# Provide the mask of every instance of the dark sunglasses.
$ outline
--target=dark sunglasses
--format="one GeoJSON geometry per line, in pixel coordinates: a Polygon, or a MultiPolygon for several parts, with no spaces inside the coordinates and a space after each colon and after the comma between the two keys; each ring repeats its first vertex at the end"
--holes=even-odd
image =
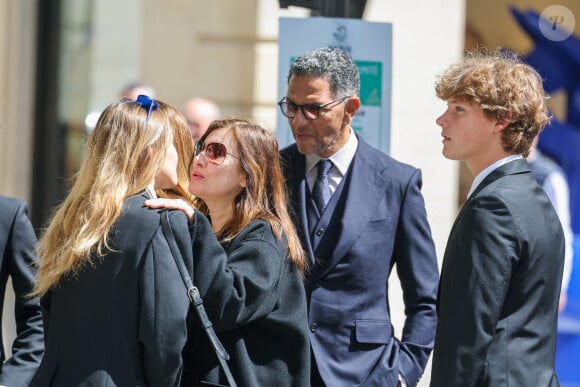
{"type": "Polygon", "coordinates": [[[227,147],[223,144],[214,142],[206,144],[199,142],[196,145],[195,150],[194,157],[199,155],[203,153],[209,162],[219,165],[223,163],[225,159],[228,154],[235,158],[240,159],[240,157],[231,153],[227,151],[227,147]]]}
{"type": "Polygon", "coordinates": [[[349,96],[345,96],[339,99],[333,100],[324,104],[309,104],[299,105],[287,100],[286,97],[282,98],[278,103],[278,104],[283,115],[288,118],[295,118],[299,108],[300,109],[305,118],[309,120],[315,120],[319,118],[321,109],[325,108],[330,109],[346,100],[349,96]]]}

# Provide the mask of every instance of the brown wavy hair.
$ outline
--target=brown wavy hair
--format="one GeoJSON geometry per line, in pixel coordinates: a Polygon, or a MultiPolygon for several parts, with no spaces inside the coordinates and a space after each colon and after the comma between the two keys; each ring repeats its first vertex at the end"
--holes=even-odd
{"type": "MultiPolygon", "coordinates": [[[[226,129],[231,133],[238,146],[242,170],[247,178],[247,185],[235,199],[233,219],[217,233],[220,240],[227,240],[237,236],[252,220],[263,219],[270,224],[277,238],[287,238],[288,259],[299,268],[303,274],[306,266],[306,258],[295,229],[287,211],[286,187],[279,159],[278,143],[275,137],[260,126],[247,120],[238,118],[231,118],[213,121],[206,132],[199,141],[201,145],[211,132],[218,129],[226,129]]],[[[194,204],[202,213],[209,215],[208,207],[201,198],[194,198],[194,204]]]]}

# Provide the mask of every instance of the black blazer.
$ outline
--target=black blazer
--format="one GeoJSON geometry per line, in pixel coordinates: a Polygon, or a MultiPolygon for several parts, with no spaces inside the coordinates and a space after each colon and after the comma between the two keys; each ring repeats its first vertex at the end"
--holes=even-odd
{"type": "MultiPolygon", "coordinates": [[[[32,383],[32,387],[61,386],[160,386],[167,387],[179,385],[183,365],[182,352],[187,340],[186,319],[190,304],[181,278],[160,225],[159,211],[143,207],[145,196],[137,195],[125,200],[121,216],[114,225],[110,234],[111,251],[101,258],[93,257],[93,265],[87,265],[76,275],[69,275],[62,279],[56,287],[41,300],[45,309],[46,352],[38,372],[32,383]]],[[[185,245],[190,243],[186,217],[180,212],[171,212],[176,238],[185,237],[185,245]]],[[[187,265],[191,269],[191,247],[183,252],[187,265]]]]}
{"type": "Polygon", "coordinates": [[[559,385],[554,369],[558,308],[564,258],[564,238],[560,222],[545,192],[535,181],[524,158],[503,165],[486,177],[467,201],[458,216],[451,231],[444,256],[438,302],[438,323],[432,367],[431,387],[472,386],[518,386],[551,387],[559,385]]]}
{"type": "MultiPolygon", "coordinates": [[[[299,271],[286,257],[286,242],[276,238],[270,225],[262,220],[253,221],[232,240],[222,246],[218,242],[207,219],[197,210],[192,230],[194,237],[195,274],[193,280],[204,300],[205,307],[217,333],[230,356],[229,364],[239,387],[307,387],[310,383],[310,355],[305,291],[299,271]]],[[[195,325],[198,340],[192,350],[192,367],[185,386],[209,385],[201,382],[225,384],[226,380],[220,371],[218,362],[204,333],[195,325]]]]}
{"type": "MultiPolygon", "coordinates": [[[[44,350],[42,316],[40,304],[38,298],[30,298],[26,295],[31,291],[34,285],[35,267],[36,256],[34,251],[37,241],[34,231],[29,219],[26,203],[17,199],[0,196],[0,300],[4,301],[7,279],[11,277],[15,295],[15,315],[17,331],[17,336],[12,346],[12,357],[6,360],[3,341],[0,334],[0,363],[3,363],[0,369],[0,385],[13,386],[27,386],[36,371],[41,359],[44,350]]],[[[2,318],[2,304],[0,304],[0,322],[2,318]]]]}

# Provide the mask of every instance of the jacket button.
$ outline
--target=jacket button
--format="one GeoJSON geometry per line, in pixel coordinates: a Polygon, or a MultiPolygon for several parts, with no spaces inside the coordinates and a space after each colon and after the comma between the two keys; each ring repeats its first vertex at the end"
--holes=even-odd
{"type": "Polygon", "coordinates": [[[319,236],[323,235],[324,231],[324,228],[321,228],[316,231],[316,235],[319,236]]]}
{"type": "Polygon", "coordinates": [[[312,323],[309,328],[310,328],[311,332],[315,332],[317,328],[317,323],[312,323]]]}

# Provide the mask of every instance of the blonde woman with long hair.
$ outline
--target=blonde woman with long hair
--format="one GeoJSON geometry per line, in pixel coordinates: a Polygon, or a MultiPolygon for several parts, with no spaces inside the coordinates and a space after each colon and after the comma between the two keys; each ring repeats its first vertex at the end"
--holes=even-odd
{"type": "MultiPolygon", "coordinates": [[[[155,189],[172,190],[178,183],[177,167],[178,159],[170,117],[176,113],[175,108],[140,94],[137,100],[123,99],[108,106],[102,113],[94,130],[89,137],[83,163],[69,194],[57,211],[40,241],[38,249],[40,262],[34,295],[40,296],[45,314],[45,355],[31,386],[70,386],[83,385],[116,386],[179,386],[183,365],[182,352],[187,340],[186,321],[189,305],[178,271],[161,228],[159,212],[143,206],[143,201],[156,197],[155,189]]],[[[171,224],[184,226],[173,230],[177,237],[184,234],[189,240],[185,216],[174,212],[171,224]]],[[[183,256],[186,262],[191,262],[191,251],[183,256]]]]}

